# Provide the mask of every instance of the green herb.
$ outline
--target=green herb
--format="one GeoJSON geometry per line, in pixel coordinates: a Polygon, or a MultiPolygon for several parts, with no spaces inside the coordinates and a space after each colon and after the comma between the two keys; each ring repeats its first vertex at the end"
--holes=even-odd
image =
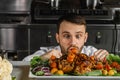
{"type": "Polygon", "coordinates": [[[49,66],[49,61],[47,60],[42,60],[40,56],[35,56],[31,59],[30,64],[30,66],[33,68],[37,66],[45,66],[43,67],[48,66],[49,66]]]}
{"type": "Polygon", "coordinates": [[[12,80],[16,80],[16,77],[12,76],[12,80]]]}
{"type": "Polygon", "coordinates": [[[37,66],[39,64],[41,64],[41,58],[39,56],[35,56],[31,59],[30,64],[32,68],[33,68],[37,66]]]}
{"type": "Polygon", "coordinates": [[[120,65],[120,59],[119,55],[111,54],[109,54],[106,59],[107,59],[108,62],[111,63],[115,61],[119,63],[120,65]]]}

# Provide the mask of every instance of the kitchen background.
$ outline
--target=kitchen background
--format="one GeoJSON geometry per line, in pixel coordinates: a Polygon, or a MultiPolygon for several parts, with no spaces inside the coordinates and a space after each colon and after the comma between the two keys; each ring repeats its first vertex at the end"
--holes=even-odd
{"type": "Polygon", "coordinates": [[[85,16],[85,17],[87,21],[87,30],[89,33],[88,41],[85,45],[92,45],[99,49],[100,48],[106,49],[107,50],[111,53],[119,54],[120,56],[120,39],[119,41],[120,35],[120,1],[118,0],[1,0],[0,5],[0,49],[8,51],[7,52],[8,58],[11,60],[21,60],[26,56],[32,54],[36,51],[40,49],[40,47],[47,46],[45,47],[56,46],[57,44],[55,39],[56,27],[56,23],[58,18],[62,15],[70,13],[74,13],[80,15],[85,16]]]}

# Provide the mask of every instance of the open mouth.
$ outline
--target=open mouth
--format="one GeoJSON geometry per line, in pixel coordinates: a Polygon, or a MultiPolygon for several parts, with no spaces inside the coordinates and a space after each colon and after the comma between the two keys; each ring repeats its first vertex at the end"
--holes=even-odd
{"type": "Polygon", "coordinates": [[[78,47],[74,45],[75,46],[70,46],[67,50],[68,53],[79,53],[79,51],[80,51],[78,47]]]}

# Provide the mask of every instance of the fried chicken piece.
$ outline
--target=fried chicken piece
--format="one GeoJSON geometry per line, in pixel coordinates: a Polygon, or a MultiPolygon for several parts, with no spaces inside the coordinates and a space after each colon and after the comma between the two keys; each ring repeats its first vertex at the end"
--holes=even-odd
{"type": "Polygon", "coordinates": [[[57,61],[58,65],[58,69],[62,70],[64,73],[74,73],[83,74],[87,72],[90,72],[93,67],[94,67],[95,62],[94,57],[90,57],[85,54],[81,53],[78,53],[79,51],[80,50],[76,47],[71,47],[68,49],[68,53],[63,55],[63,56],[60,57],[57,61]]]}
{"type": "Polygon", "coordinates": [[[78,56],[77,54],[76,62],[76,66],[74,72],[78,74],[83,74],[87,72],[90,72],[93,67],[94,63],[92,59],[85,54],[79,54],[78,56]]]}
{"type": "Polygon", "coordinates": [[[74,68],[74,62],[72,63],[67,62],[69,61],[62,59],[64,60],[58,60],[58,68],[64,72],[65,73],[70,73],[74,68]]]}

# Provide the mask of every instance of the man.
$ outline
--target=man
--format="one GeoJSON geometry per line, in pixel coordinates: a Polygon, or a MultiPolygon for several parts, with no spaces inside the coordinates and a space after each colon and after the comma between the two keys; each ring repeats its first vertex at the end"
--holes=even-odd
{"type": "Polygon", "coordinates": [[[58,44],[59,42],[59,46],[58,46],[54,48],[48,49],[47,47],[47,49],[43,47],[45,49],[42,49],[36,52],[32,55],[29,56],[24,59],[25,61],[29,61],[32,57],[36,55],[39,56],[40,56],[45,59],[49,59],[51,55],[53,55],[57,57],[58,58],[62,56],[63,54],[67,53],[67,51],[70,47],[75,46],[77,46],[79,48],[79,52],[82,53],[89,55],[87,56],[92,56],[94,55],[96,59],[103,61],[104,59],[108,54],[109,53],[105,50],[101,49],[97,50],[97,49],[91,46],[84,46],[85,42],[86,42],[88,37],[88,33],[86,31],[86,22],[84,18],[80,16],[76,15],[73,15],[72,14],[63,16],[58,20],[57,28],[56,39],[58,44]]]}

